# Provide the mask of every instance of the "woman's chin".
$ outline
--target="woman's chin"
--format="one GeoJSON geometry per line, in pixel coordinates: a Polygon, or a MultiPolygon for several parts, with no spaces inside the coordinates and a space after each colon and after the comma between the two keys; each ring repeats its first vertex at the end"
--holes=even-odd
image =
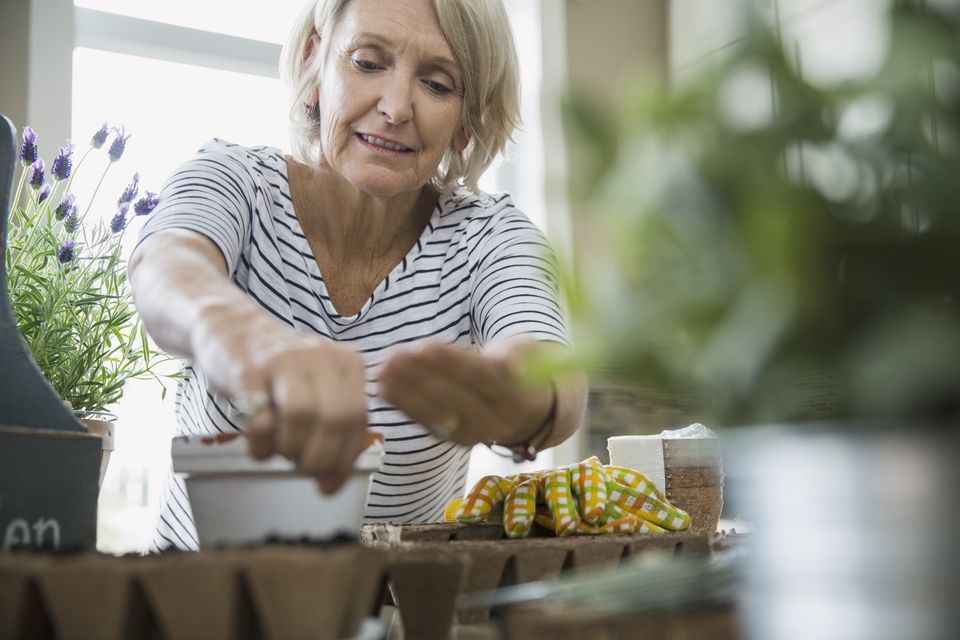
{"type": "Polygon", "coordinates": [[[366,173],[361,175],[345,176],[355,187],[367,194],[379,198],[389,198],[419,191],[429,180],[415,180],[409,176],[398,175],[392,172],[386,173],[382,172],[366,173]]]}

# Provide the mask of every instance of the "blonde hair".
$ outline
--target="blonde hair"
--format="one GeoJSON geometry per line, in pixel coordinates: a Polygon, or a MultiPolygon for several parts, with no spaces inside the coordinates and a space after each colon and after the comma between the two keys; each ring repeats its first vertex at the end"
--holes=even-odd
{"type": "MultiPolygon", "coordinates": [[[[431,182],[441,190],[459,183],[476,192],[478,180],[498,153],[502,152],[519,123],[520,87],[518,59],[508,16],[501,0],[432,0],[441,30],[461,71],[464,87],[462,126],[470,138],[462,153],[450,148],[443,157],[431,182]]],[[[317,33],[324,48],[337,21],[343,14],[350,0],[310,0],[298,19],[281,55],[281,74],[290,89],[290,112],[293,156],[302,163],[318,163],[322,152],[319,121],[315,113],[304,105],[320,74],[323,57],[318,50],[308,58],[307,53],[312,36],[317,33]]]]}

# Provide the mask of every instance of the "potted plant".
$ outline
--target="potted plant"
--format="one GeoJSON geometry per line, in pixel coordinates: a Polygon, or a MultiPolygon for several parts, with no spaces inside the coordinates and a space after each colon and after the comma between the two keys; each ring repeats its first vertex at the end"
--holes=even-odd
{"type": "Polygon", "coordinates": [[[106,410],[121,397],[125,382],[131,378],[158,377],[155,368],[165,359],[152,347],[132,305],[121,242],[131,220],[150,214],[159,201],[155,192],[140,193],[139,174],[135,174],[115,203],[97,202],[98,189],[107,173],[122,157],[130,134],[104,124],[92,137],[88,149],[75,164],[73,144],[68,140],[48,167],[38,155],[35,131],[25,126],[19,151],[21,170],[15,187],[14,208],[5,257],[10,297],[15,321],[38,367],[64,401],[90,430],[102,436],[104,451],[101,466],[101,483],[113,442],[113,422],[106,410]],[[77,170],[106,152],[97,189],[85,201],[70,190],[77,170]],[[112,217],[105,222],[97,210],[115,206],[112,217]],[[112,132],[113,141],[105,146],[112,132]]]}
{"type": "Polygon", "coordinates": [[[592,162],[577,192],[591,218],[580,221],[584,237],[609,250],[590,252],[580,266],[579,313],[593,334],[606,337],[596,357],[646,384],[699,392],[709,418],[727,424],[810,418],[812,409],[805,381],[820,382],[827,402],[815,415],[845,419],[948,414],[960,407],[960,370],[952,354],[960,352],[960,214],[960,155],[955,151],[960,130],[957,84],[960,19],[955,15],[898,3],[890,16],[891,37],[885,65],[876,76],[825,89],[807,83],[771,31],[759,25],[727,60],[697,83],[669,93],[657,89],[634,92],[617,111],[602,111],[580,100],[570,108],[575,134],[585,140],[592,162]],[[776,105],[753,121],[728,100],[746,80],[765,84],[776,105]]]}
{"type": "Polygon", "coordinates": [[[570,121],[587,154],[587,169],[576,191],[589,218],[577,222],[584,242],[573,292],[575,311],[593,340],[589,358],[639,386],[695,396],[700,418],[711,425],[792,424],[788,431],[745,430],[730,440],[729,459],[742,455],[759,529],[755,551],[758,581],[752,627],[756,637],[950,637],[957,628],[952,606],[941,606],[938,594],[956,592],[956,549],[945,533],[958,524],[946,490],[955,479],[956,428],[960,405],[960,14],[940,3],[891,2],[887,23],[890,44],[877,74],[829,87],[812,85],[773,31],[755,16],[748,34],[707,76],[668,92],[658,87],[634,90],[616,109],[602,109],[580,98],[570,101],[570,121]],[[791,605],[805,602],[804,625],[781,626],[791,605]],[[910,619],[927,621],[924,629],[901,626],[910,619]],[[741,91],[747,85],[763,88],[754,94],[741,91]],[[838,610],[865,615],[843,619],[838,610]]]}

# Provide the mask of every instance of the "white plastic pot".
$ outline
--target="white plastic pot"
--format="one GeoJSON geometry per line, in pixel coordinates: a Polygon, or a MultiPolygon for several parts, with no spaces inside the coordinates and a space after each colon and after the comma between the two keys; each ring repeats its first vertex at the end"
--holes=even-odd
{"type": "Polygon", "coordinates": [[[383,444],[375,442],[358,457],[352,475],[337,493],[327,496],[320,492],[314,479],[297,471],[292,462],[278,455],[262,461],[249,458],[245,437],[224,443],[208,445],[197,439],[175,438],[172,449],[174,472],[184,475],[201,547],[260,543],[271,537],[290,539],[307,538],[321,540],[340,535],[359,537],[368,492],[373,472],[378,469],[384,454],[383,444]]]}

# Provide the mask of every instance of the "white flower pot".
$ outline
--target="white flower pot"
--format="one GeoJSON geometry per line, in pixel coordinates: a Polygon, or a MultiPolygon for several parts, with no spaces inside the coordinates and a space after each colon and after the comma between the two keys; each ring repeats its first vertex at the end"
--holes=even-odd
{"type": "Polygon", "coordinates": [[[100,437],[102,442],[98,487],[102,487],[111,454],[115,448],[115,424],[116,418],[113,414],[102,412],[87,414],[81,420],[88,432],[100,437]]]}
{"type": "Polygon", "coordinates": [[[174,441],[172,451],[174,472],[184,475],[201,547],[258,543],[270,537],[286,539],[329,539],[340,534],[359,538],[366,500],[373,472],[378,469],[384,454],[383,444],[376,442],[365,450],[356,461],[353,474],[336,494],[326,496],[320,493],[314,478],[297,472],[292,462],[278,455],[262,461],[250,459],[245,438],[238,438],[226,443],[207,445],[198,440],[178,438],[174,441]]]}

